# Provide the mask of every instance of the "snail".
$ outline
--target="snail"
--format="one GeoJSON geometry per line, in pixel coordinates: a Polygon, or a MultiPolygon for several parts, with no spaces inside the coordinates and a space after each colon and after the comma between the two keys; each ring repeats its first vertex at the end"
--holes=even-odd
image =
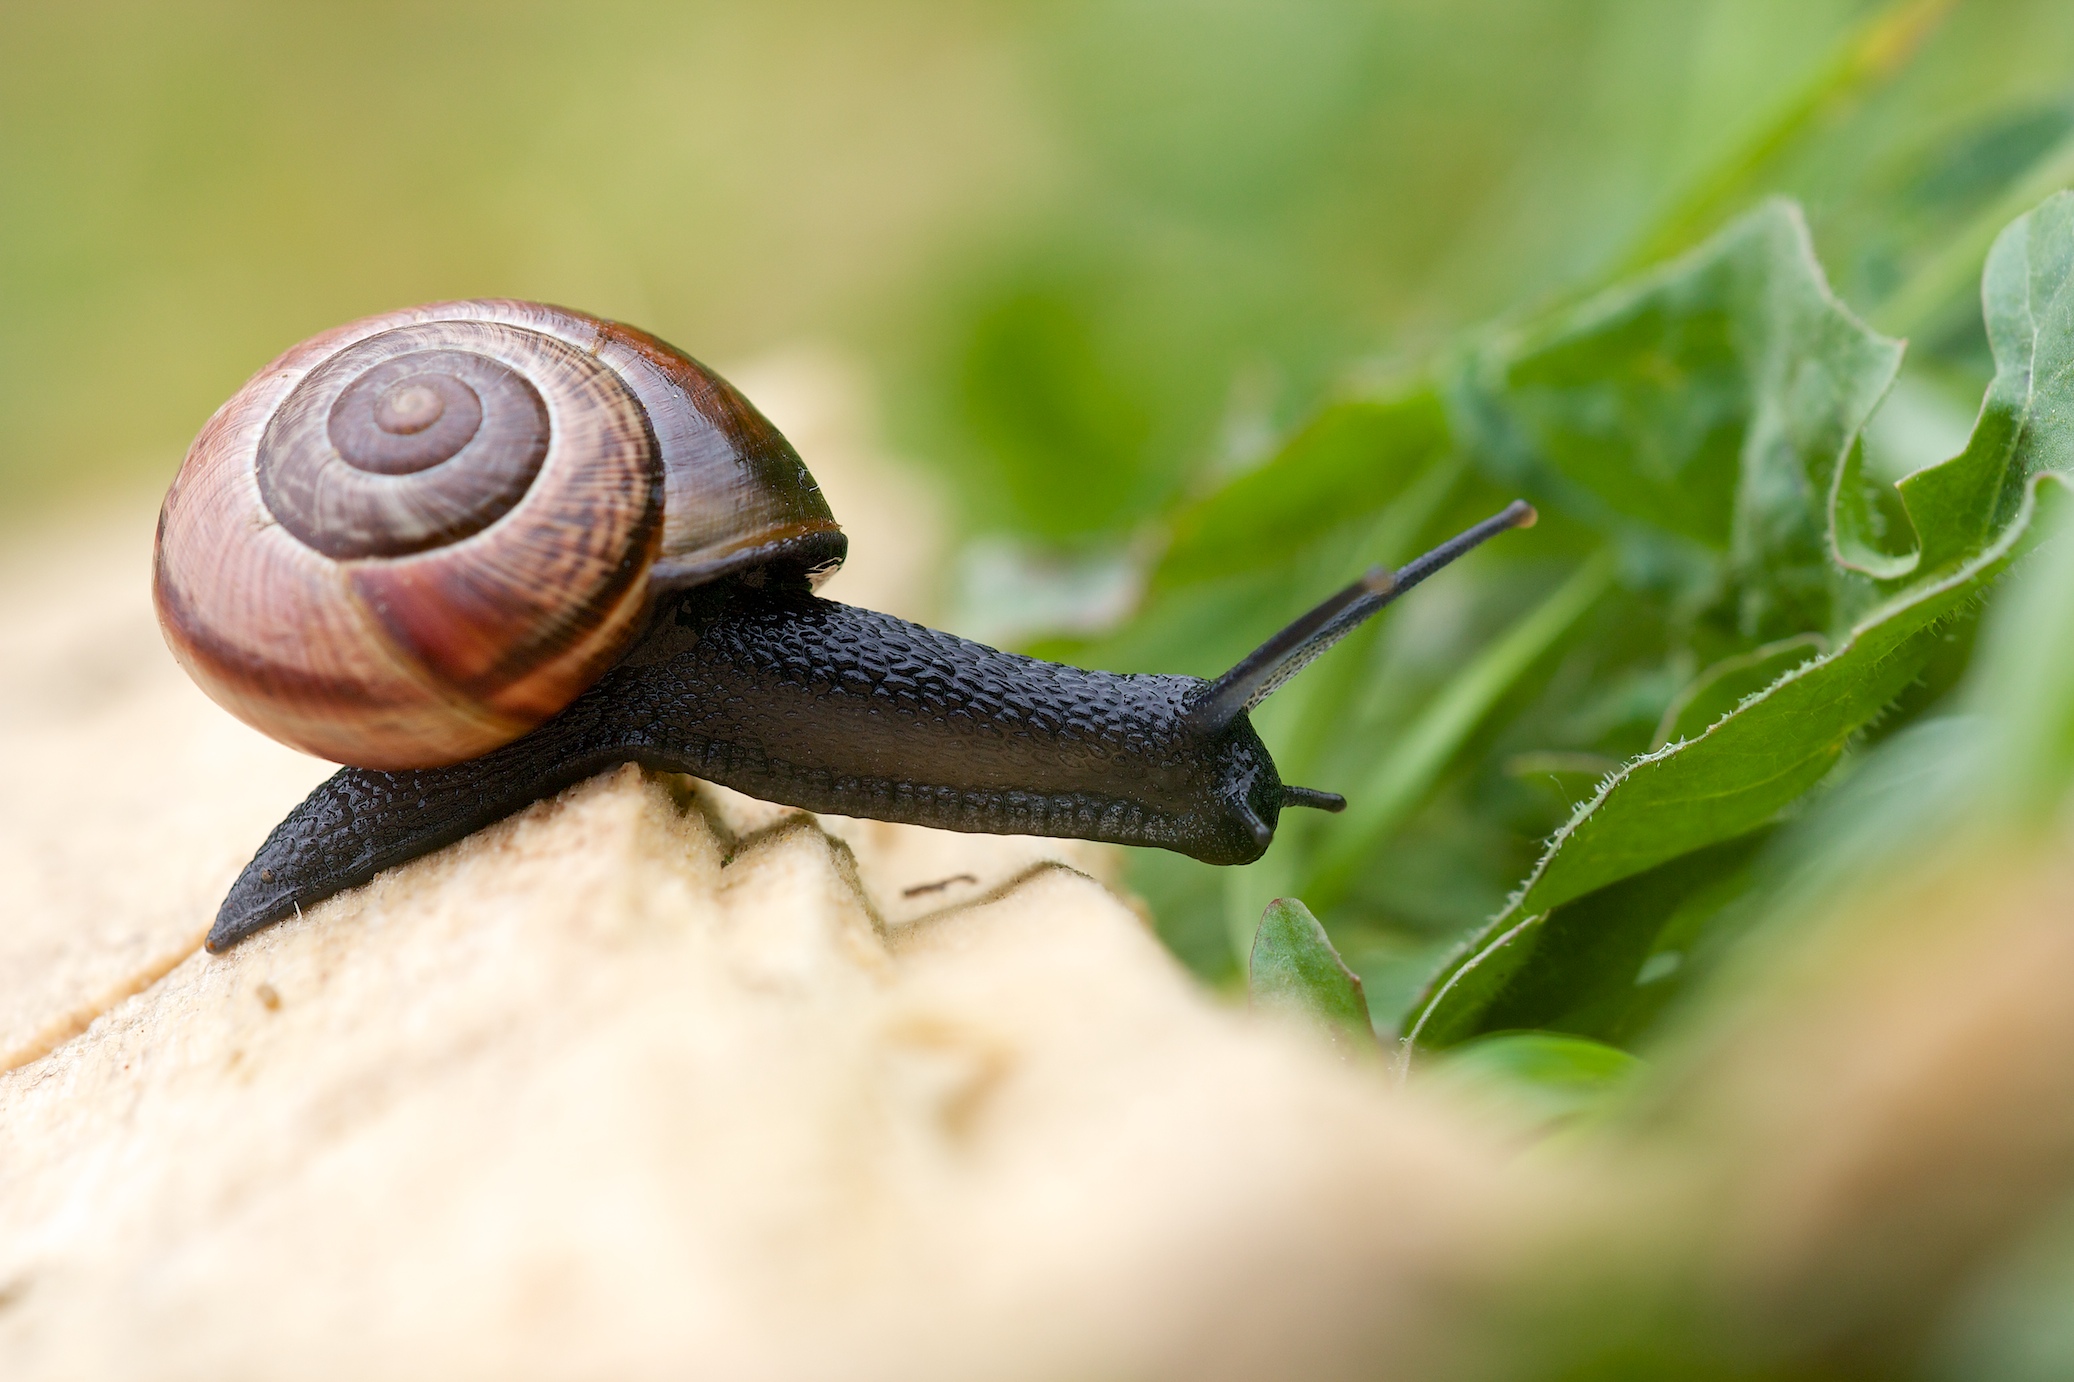
{"type": "Polygon", "coordinates": [[[228,892],[207,940],[212,951],[620,762],[684,773],[802,809],[976,832],[1066,836],[1175,850],[1214,864],[1250,863],[1269,847],[1284,806],[1342,810],[1342,797],[1284,783],[1247,713],[1296,671],[1404,591],[1495,533],[1535,521],[1521,501],[1395,572],[1380,567],[1302,616],[1218,679],[1091,671],[1015,655],[814,593],[845,557],[846,539],[805,465],[779,432],[721,377],[646,332],[575,311],[513,300],[471,300],[376,315],[316,336],[271,362],[208,420],[190,449],[162,507],[154,560],[155,608],[172,654],[209,696],[258,730],[344,766],[278,825],[228,892]]]}

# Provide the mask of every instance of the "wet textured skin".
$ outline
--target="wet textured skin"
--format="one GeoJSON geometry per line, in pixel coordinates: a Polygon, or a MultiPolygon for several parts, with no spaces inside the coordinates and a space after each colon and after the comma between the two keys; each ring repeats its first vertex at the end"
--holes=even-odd
{"type": "Polygon", "coordinates": [[[1206,733],[1186,716],[1211,685],[1195,677],[1094,672],[1005,653],[879,613],[825,601],[793,582],[760,589],[732,581],[672,596],[630,655],[559,716],[510,745],[452,767],[396,772],[347,768],[325,781],[273,831],[228,893],[207,941],[213,951],[393,866],[434,851],[597,772],[624,762],[697,776],[766,800],[818,811],[971,832],[1061,836],[1170,849],[1216,865],[1251,863],[1271,842],[1285,795],[1270,755],[1245,716],[1206,733]]]}

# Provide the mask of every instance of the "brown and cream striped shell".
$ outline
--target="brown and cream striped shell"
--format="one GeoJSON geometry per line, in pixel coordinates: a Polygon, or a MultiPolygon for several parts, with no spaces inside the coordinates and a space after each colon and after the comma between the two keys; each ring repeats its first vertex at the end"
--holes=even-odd
{"type": "Polygon", "coordinates": [[[726,381],[651,335],[572,311],[515,300],[449,302],[367,318],[304,341],[258,373],[203,426],[168,494],[160,518],[153,585],[161,626],[174,655],[210,697],[265,733],[316,755],[368,768],[396,769],[454,763],[510,741],[557,713],[619,658],[643,626],[654,593],[779,563],[818,578],[841,560],[845,541],[814,481],[784,438],[726,381]]]}

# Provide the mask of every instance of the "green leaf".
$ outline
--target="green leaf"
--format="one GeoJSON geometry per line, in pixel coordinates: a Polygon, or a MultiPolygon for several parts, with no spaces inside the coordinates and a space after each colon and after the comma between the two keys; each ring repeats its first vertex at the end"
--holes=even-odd
{"type": "Polygon", "coordinates": [[[1445,413],[1437,395],[1429,389],[1392,401],[1348,401],[1325,408],[1266,464],[1235,479],[1211,495],[1179,510],[1172,520],[1172,541],[1153,578],[1158,588],[1227,576],[1278,563],[1329,531],[1389,506],[1450,443],[1445,413]]]}
{"type": "Polygon", "coordinates": [[[1531,956],[1515,962],[1505,953],[1525,941],[1553,908],[1695,850],[1757,829],[1829,772],[1850,739],[1911,681],[1934,645],[1936,622],[1960,610],[2003,570],[2029,530],[2039,482],[2033,482],[2018,516],[1987,550],[1949,575],[1911,588],[1863,620],[1836,652],[1798,667],[1695,739],[1673,744],[1626,765],[1558,833],[1522,890],[1446,965],[1415,1006],[1406,1034],[1420,1042],[1474,1027],[1474,1014],[1492,1001],[1492,976],[1506,982],[1531,956]]]}
{"type": "Polygon", "coordinates": [[[1918,568],[1927,573],[1966,558],[2015,507],[2024,477],[2043,469],[2064,470],[2074,466],[2074,193],[2060,193],[2005,229],[1990,251],[1983,281],[1983,305],[1997,366],[1971,440],[1959,458],[1906,477],[1898,486],[1919,541],[1918,568]]]}
{"type": "Polygon", "coordinates": [[[1254,937],[1249,966],[1250,997],[1256,1007],[1294,1013],[1324,1029],[1345,1052],[1373,1054],[1378,1048],[1360,978],[1342,961],[1321,924],[1300,900],[1281,898],[1268,904],[1254,937]]]}
{"type": "Polygon", "coordinates": [[[1670,742],[1694,737],[1737,707],[1742,700],[1767,688],[1785,673],[1825,651],[1827,642],[1818,635],[1800,635],[1739,654],[1712,665],[1681,692],[1668,708],[1655,736],[1654,745],[1657,749],[1670,742]]]}
{"type": "Polygon", "coordinates": [[[1563,828],[1509,905],[1444,967],[1407,1020],[1409,1035],[1439,1044],[1477,1029],[1482,1013],[1536,963],[1532,949],[1552,910],[1698,849],[1756,830],[1826,774],[1851,738],[1909,684],[1936,644],[1936,625],[1977,596],[2031,538],[2042,487],[2064,488],[2056,471],[2074,457],[2074,196],[2063,195],[2009,227],[1991,254],[1985,293],[1999,368],[1971,442],[1959,457],[1911,477],[1901,488],[1911,522],[1924,539],[1925,575],[1859,619],[1831,653],[1800,664],[1694,738],[1670,744],[1623,767],[1563,828]]]}
{"type": "Polygon", "coordinates": [[[1578,1119],[1604,1106],[1642,1067],[1642,1062],[1625,1051],[1591,1040],[1545,1032],[1531,1031],[1494,1034],[1465,1044],[1447,1054],[1435,1073],[1449,1085],[1522,1114],[1544,1131],[1578,1119]]]}
{"type": "Polygon", "coordinates": [[[1524,1028],[1561,1031],[1615,1043],[1633,1040],[1684,984],[1701,931],[1746,886],[1749,869],[1769,832],[1760,832],[1691,853],[1527,919],[1476,964],[1461,971],[1445,1005],[1430,1015],[1418,1037],[1427,1048],[1444,1048],[1488,1032],[1524,1028]]]}
{"type": "Polygon", "coordinates": [[[1835,587],[1847,576],[1830,558],[1830,513],[1844,455],[1896,374],[1902,347],[1864,326],[1829,291],[1797,207],[1775,201],[1737,222],[1695,250],[1630,285],[1616,288],[1550,321],[1498,337],[1470,355],[1452,391],[1462,433],[1491,465],[1615,532],[1674,534],[1725,562],[1739,594],[1738,620],[1747,637],[1787,636],[1836,623],[1835,587]]]}
{"type": "Polygon", "coordinates": [[[1898,488],[1877,486],[1865,473],[1865,445],[1861,442],[1850,450],[1839,474],[1832,514],[1832,529],[1836,560],[1845,567],[1882,581],[1900,580],[1917,570],[1921,555],[1898,488]]]}

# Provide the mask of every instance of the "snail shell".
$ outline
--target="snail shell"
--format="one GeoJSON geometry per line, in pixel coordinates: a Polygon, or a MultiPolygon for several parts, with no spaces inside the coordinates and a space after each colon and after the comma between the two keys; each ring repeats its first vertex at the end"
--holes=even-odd
{"type": "Polygon", "coordinates": [[[202,428],[169,492],[160,518],[153,585],[160,623],[174,656],[214,700],[274,738],[334,761],[387,770],[460,762],[516,738],[556,714],[614,663],[640,631],[654,595],[765,565],[789,566],[817,581],[840,562],[846,543],[815,483],[786,440],[727,382],[660,340],[628,327],[564,309],[513,300],[447,302],[363,319],[303,342],[260,371],[202,428]]]}

